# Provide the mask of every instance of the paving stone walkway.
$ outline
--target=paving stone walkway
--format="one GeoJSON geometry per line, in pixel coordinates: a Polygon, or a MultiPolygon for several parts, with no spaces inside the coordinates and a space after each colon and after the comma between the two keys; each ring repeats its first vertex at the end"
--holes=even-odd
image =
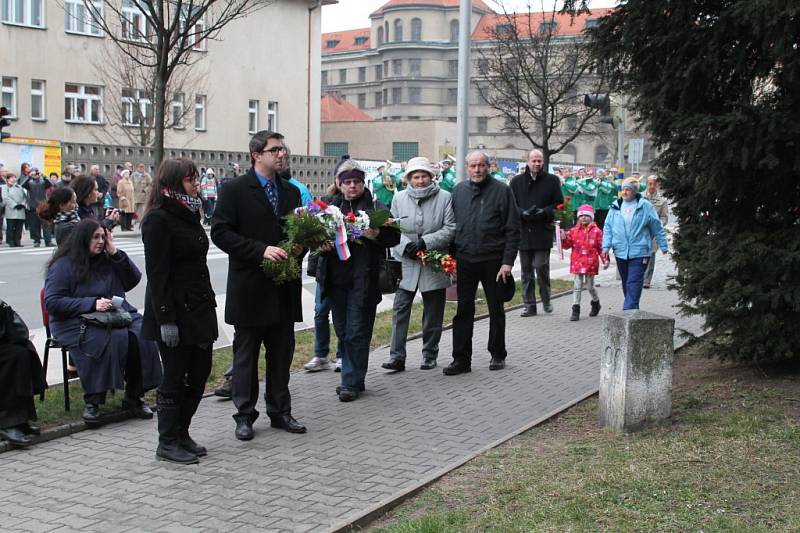
{"type": "MultiPolygon", "coordinates": [[[[391,376],[378,367],[389,356],[386,348],[372,352],[366,392],[357,402],[341,404],[334,393],[338,375],[331,372],[292,375],[294,414],[310,428],[306,435],[294,435],[270,428],[265,416],[257,421],[255,440],[241,443],[233,437],[232,403],[210,398],[203,401],[193,426],[193,436],[210,450],[199,466],[179,467],[155,461],[156,421],[129,421],[43,443],[28,450],[0,453],[0,531],[196,532],[209,531],[329,531],[356,518],[507,437],[597,391],[598,387],[602,313],[621,309],[622,294],[611,270],[601,275],[601,317],[588,319],[588,296],[581,321],[568,322],[570,298],[557,299],[554,314],[521,319],[516,310],[507,314],[508,368],[490,373],[485,349],[489,321],[476,322],[473,372],[464,376],[444,377],[440,370],[418,371],[421,340],[409,342],[409,371],[391,376]]],[[[676,316],[677,293],[666,290],[664,279],[671,267],[661,258],[654,288],[643,293],[642,309],[676,317],[676,327],[699,333],[700,321],[676,316]]],[[[444,333],[440,362],[449,362],[452,334],[444,333]]]]}

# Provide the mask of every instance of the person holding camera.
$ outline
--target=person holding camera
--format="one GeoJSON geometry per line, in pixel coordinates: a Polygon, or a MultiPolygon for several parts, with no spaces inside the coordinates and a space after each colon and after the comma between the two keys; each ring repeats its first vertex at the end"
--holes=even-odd
{"type": "Polygon", "coordinates": [[[0,185],[0,205],[3,209],[3,216],[6,222],[6,242],[9,247],[22,247],[21,241],[23,228],[26,218],[26,207],[28,199],[28,194],[26,190],[17,183],[17,176],[11,172],[6,175],[6,185],[0,185]]]}
{"type": "Polygon", "coordinates": [[[107,390],[125,389],[124,404],[137,418],[152,419],[153,413],[141,398],[144,392],[159,385],[162,377],[161,365],[156,344],[141,337],[142,317],[134,307],[125,300],[125,293],[133,289],[141,280],[142,274],[126,254],[115,246],[112,233],[93,218],[86,218],[75,226],[66,242],[59,246],[47,266],[45,288],[45,307],[50,316],[51,332],[68,350],[77,367],[84,391],[85,408],[82,417],[87,424],[94,425],[100,422],[99,406],[105,402],[107,390]]]}

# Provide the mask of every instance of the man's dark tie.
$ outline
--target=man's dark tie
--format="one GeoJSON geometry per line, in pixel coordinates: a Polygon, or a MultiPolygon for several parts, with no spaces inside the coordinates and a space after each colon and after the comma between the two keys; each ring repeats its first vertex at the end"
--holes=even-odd
{"type": "Polygon", "coordinates": [[[278,214],[278,197],[275,184],[274,179],[270,180],[267,180],[265,187],[266,193],[276,215],[278,214]]]}

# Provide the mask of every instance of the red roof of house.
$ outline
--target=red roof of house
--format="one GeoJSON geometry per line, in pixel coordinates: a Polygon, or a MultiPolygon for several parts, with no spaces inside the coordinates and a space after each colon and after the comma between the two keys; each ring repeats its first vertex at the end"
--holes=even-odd
{"type": "Polygon", "coordinates": [[[371,116],[349,102],[342,98],[331,95],[326,95],[322,97],[321,108],[321,122],[344,122],[371,121],[375,120],[371,116]]]}
{"type": "Polygon", "coordinates": [[[327,33],[322,34],[322,54],[359,50],[366,50],[370,49],[370,37],[371,29],[368,27],[358,29],[327,33]],[[364,38],[362,44],[356,44],[356,38],[360,37],[364,38]],[[330,41],[338,41],[335,46],[331,47],[327,46],[330,41]]]}
{"type": "MultiPolygon", "coordinates": [[[[460,0],[391,0],[370,15],[371,17],[382,14],[386,8],[395,6],[406,5],[416,5],[442,7],[458,7],[460,4],[460,0]]],[[[473,0],[473,6],[490,12],[495,12],[481,0],[473,0]]]]}
{"type": "Polygon", "coordinates": [[[472,41],[489,40],[493,39],[493,31],[497,25],[508,24],[510,17],[518,27],[521,34],[528,33],[530,25],[534,25],[533,31],[537,33],[539,23],[552,21],[556,22],[556,34],[561,35],[580,35],[583,31],[587,20],[598,19],[610,13],[614,8],[599,8],[591,10],[590,14],[583,13],[572,18],[571,15],[548,12],[514,13],[507,16],[505,14],[483,15],[472,34],[472,41]]]}

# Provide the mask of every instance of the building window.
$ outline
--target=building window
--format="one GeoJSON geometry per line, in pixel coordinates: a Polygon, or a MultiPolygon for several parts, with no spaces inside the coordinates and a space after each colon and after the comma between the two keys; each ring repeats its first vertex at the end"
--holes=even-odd
{"type": "Polygon", "coordinates": [[[392,61],[393,73],[395,76],[399,76],[403,75],[403,60],[401,59],[394,59],[392,61]]]}
{"type": "Polygon", "coordinates": [[[359,67],[358,70],[358,79],[359,83],[363,83],[366,82],[366,67],[359,67]]]}
{"type": "Polygon", "coordinates": [[[411,87],[408,92],[409,102],[411,104],[421,104],[421,88],[417,87],[411,87]]]}
{"type": "Polygon", "coordinates": [[[377,45],[380,46],[384,44],[384,30],[382,26],[377,27],[377,45]]]}
{"type": "MultiPolygon", "coordinates": [[[[186,39],[192,43],[192,49],[196,51],[205,51],[206,47],[204,36],[206,28],[204,18],[202,17],[196,20],[195,20],[191,31],[185,31],[186,39]]],[[[184,29],[188,18],[192,18],[188,14],[189,12],[187,7],[183,7],[184,12],[181,18],[181,28],[184,29]]],[[[194,12],[199,8],[195,7],[191,10],[194,12]]]]}
{"type": "Polygon", "coordinates": [[[171,105],[172,117],[172,127],[176,129],[183,129],[184,127],[183,119],[184,115],[184,94],[182,93],[174,94],[171,105]]]}
{"type": "Polygon", "coordinates": [[[409,68],[411,76],[421,76],[421,59],[409,59],[409,68]]]}
{"type": "Polygon", "coordinates": [[[31,80],[31,118],[34,120],[38,120],[42,121],[46,120],[45,93],[45,80],[31,80]]]}
{"type": "Polygon", "coordinates": [[[382,92],[379,91],[374,94],[375,107],[382,107],[383,103],[382,92]]]}
{"type": "Polygon", "coordinates": [[[555,33],[557,28],[557,23],[554,21],[542,21],[539,26],[539,33],[555,33]]]}
{"type": "Polygon", "coordinates": [[[206,131],[206,107],[207,99],[206,95],[196,95],[195,100],[195,122],[194,129],[197,131],[206,131]]]}
{"type": "Polygon", "coordinates": [[[392,161],[406,161],[419,155],[419,142],[392,142],[392,161]]]}
{"type": "Polygon", "coordinates": [[[402,88],[396,87],[397,88],[392,88],[392,103],[395,104],[401,104],[402,88]]]}
{"type": "Polygon", "coordinates": [[[340,157],[344,155],[348,154],[349,146],[347,142],[324,142],[324,156],[340,157]]]}
{"type": "Polygon", "coordinates": [[[394,24],[394,41],[399,42],[403,41],[403,25],[401,19],[395,19],[394,24]]]}
{"type": "Polygon", "coordinates": [[[383,101],[385,105],[389,105],[388,91],[387,89],[383,89],[383,101]]]}
{"type": "Polygon", "coordinates": [[[357,101],[359,109],[365,109],[366,107],[366,93],[361,93],[357,95],[357,101]]]}
{"type": "Polygon", "coordinates": [[[339,72],[339,84],[346,84],[347,82],[347,69],[340,69],[339,72]]]}
{"type": "Polygon", "coordinates": [[[477,125],[478,133],[487,133],[488,131],[488,118],[486,117],[478,117],[477,120],[477,125]]]}
{"type": "Polygon", "coordinates": [[[43,0],[2,0],[2,21],[6,23],[16,24],[34,27],[44,27],[44,17],[43,0]]]}
{"type": "Polygon", "coordinates": [[[376,65],[375,68],[375,80],[377,81],[381,81],[383,77],[383,69],[382,65],[376,65]]]}
{"type": "Polygon", "coordinates": [[[149,95],[144,91],[136,89],[122,89],[122,117],[124,126],[138,126],[142,124],[149,126],[153,126],[153,109],[152,102],[149,95]]]}
{"type": "Polygon", "coordinates": [[[458,75],[458,60],[448,60],[448,77],[457,77],[458,75]]]}
{"type": "Polygon", "coordinates": [[[386,74],[387,78],[390,74],[389,65],[389,61],[387,60],[383,62],[383,70],[385,76],[386,74]]]}
{"type": "Polygon", "coordinates": [[[411,40],[417,42],[422,41],[422,23],[421,19],[417,18],[413,18],[411,22],[411,40]]]}
{"type": "Polygon", "coordinates": [[[9,112],[8,118],[17,118],[17,78],[9,77],[2,77],[2,99],[1,97],[2,107],[6,107],[9,112]]]}
{"type": "Polygon", "coordinates": [[[457,96],[458,92],[456,88],[448,88],[447,91],[447,104],[452,105],[458,104],[457,103],[457,96]]]}
{"type": "Polygon", "coordinates": [[[340,41],[338,40],[332,39],[326,41],[326,48],[330,49],[334,48],[338,45],[340,41]]]}
{"type": "Polygon", "coordinates": [[[271,131],[277,131],[278,127],[278,102],[274,101],[269,101],[267,109],[267,129],[271,131]]]}
{"type": "Polygon", "coordinates": [[[259,100],[249,100],[248,109],[248,131],[252,134],[258,131],[259,100]]]}
{"type": "Polygon", "coordinates": [[[598,26],[600,20],[596,19],[587,19],[585,22],[584,28],[587,29],[593,28],[598,26]]]}
{"type": "Polygon", "coordinates": [[[322,71],[321,74],[321,81],[322,87],[327,87],[329,82],[328,81],[328,71],[322,71]]]}
{"type": "Polygon", "coordinates": [[[366,44],[368,40],[368,37],[364,36],[357,36],[356,38],[355,36],[354,44],[357,46],[361,46],[366,44]]]}
{"type": "Polygon", "coordinates": [[[459,21],[456,19],[450,21],[450,42],[458,42],[459,38],[459,21]]]}
{"type": "Polygon", "coordinates": [[[483,75],[487,75],[489,72],[489,60],[486,58],[480,58],[477,62],[477,69],[479,74],[483,75]]]}
{"type": "Polygon", "coordinates": [[[497,24],[495,27],[495,31],[496,35],[500,36],[509,35],[513,32],[513,25],[509,23],[505,23],[503,24],[497,24]]]}
{"type": "Polygon", "coordinates": [[[134,41],[144,41],[149,39],[149,29],[145,15],[132,0],[122,0],[121,19],[121,36],[123,40],[134,41]]]}
{"type": "Polygon", "coordinates": [[[567,130],[571,132],[575,131],[577,128],[577,117],[573,116],[569,116],[568,118],[567,116],[567,130]]]}
{"type": "Polygon", "coordinates": [[[65,86],[65,121],[98,124],[102,121],[102,88],[97,86],[73,84],[66,83],[65,86]]]}
{"type": "Polygon", "coordinates": [[[88,2],[84,2],[84,0],[64,0],[65,26],[65,32],[98,36],[102,35],[102,30],[99,22],[103,16],[103,5],[101,0],[92,0],[88,2]]]}

